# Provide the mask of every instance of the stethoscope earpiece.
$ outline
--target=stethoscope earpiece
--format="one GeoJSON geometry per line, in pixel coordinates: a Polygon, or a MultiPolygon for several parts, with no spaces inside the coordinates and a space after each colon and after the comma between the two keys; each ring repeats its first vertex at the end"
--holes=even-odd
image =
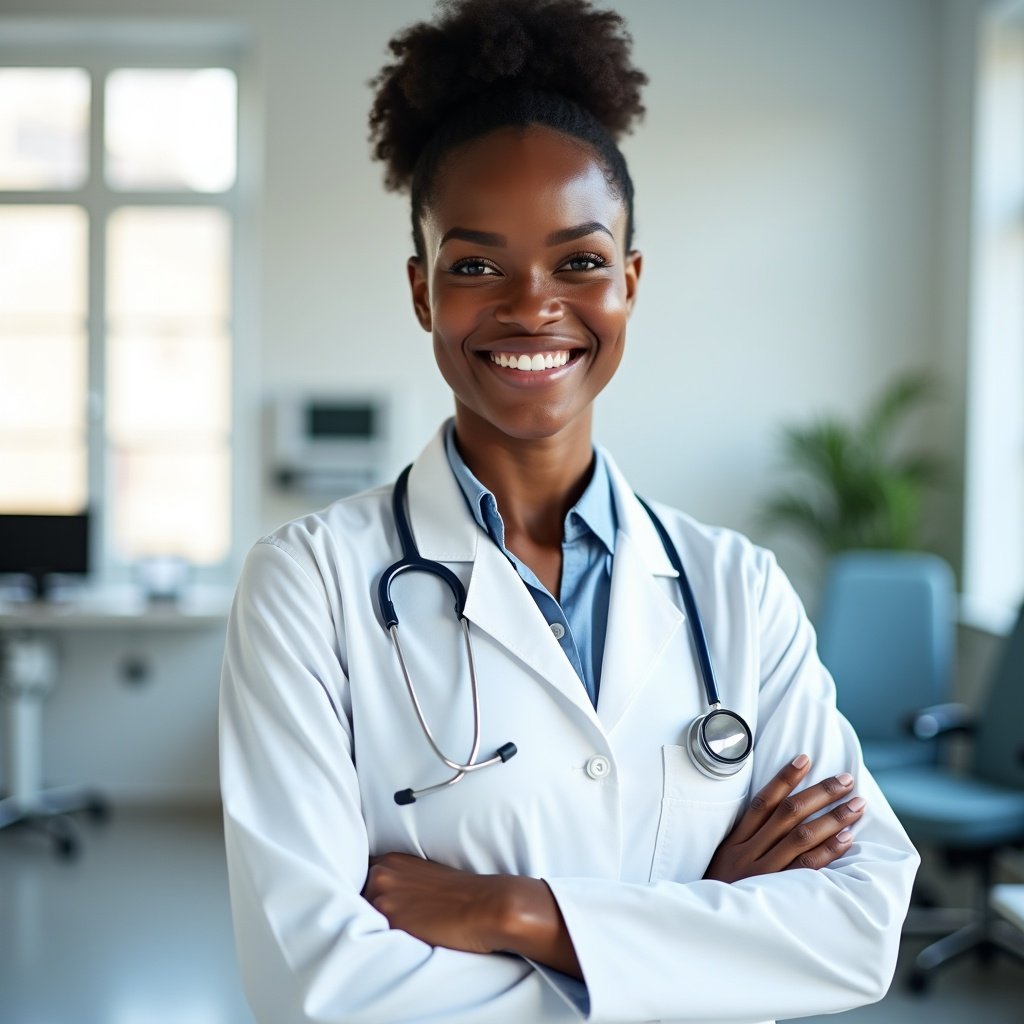
{"type": "MultiPolygon", "coordinates": [[[[458,577],[440,562],[425,559],[419,554],[404,507],[411,465],[398,476],[392,496],[392,507],[403,556],[384,571],[378,585],[377,596],[383,627],[391,636],[409,696],[419,723],[434,753],[454,774],[443,782],[419,789],[408,788],[394,793],[395,803],[402,806],[414,803],[418,797],[452,786],[462,780],[467,773],[508,761],[517,754],[516,744],[508,742],[499,746],[491,757],[478,762],[481,733],[479,692],[468,622],[464,615],[466,591],[458,577]],[[391,584],[398,575],[415,571],[426,572],[438,578],[451,590],[455,600],[455,614],[462,626],[469,665],[474,721],[473,744],[466,764],[448,758],[438,745],[426,720],[408,671],[398,636],[399,619],[391,596],[391,584]]],[[[709,709],[692,722],[687,733],[686,748],[696,769],[709,778],[724,779],[738,772],[753,750],[752,732],[740,715],[721,707],[707,640],[688,578],[676,549],[663,524],[648,504],[636,496],[657,531],[670,562],[676,571],[697,660],[700,668],[709,709]]]]}

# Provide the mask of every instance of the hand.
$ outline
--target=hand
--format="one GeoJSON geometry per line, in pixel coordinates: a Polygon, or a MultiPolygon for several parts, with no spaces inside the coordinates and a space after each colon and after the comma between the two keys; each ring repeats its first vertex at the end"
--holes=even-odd
{"type": "Polygon", "coordinates": [[[825,779],[796,795],[791,794],[808,773],[811,763],[805,754],[786,766],[752,799],[748,808],[717,849],[703,877],[731,883],[755,875],[771,874],[789,868],[822,869],[844,854],[852,841],[850,826],[862,817],[865,806],[863,798],[855,797],[812,821],[806,820],[814,813],[839,800],[852,789],[854,779],[847,773],[825,779]]]}
{"type": "Polygon", "coordinates": [[[371,860],[363,897],[390,921],[391,928],[398,928],[432,945],[479,953],[494,952],[507,905],[504,875],[478,875],[405,854],[390,853],[371,860]]]}
{"type": "Polygon", "coordinates": [[[580,978],[578,960],[556,902],[546,883],[539,879],[508,875],[478,875],[405,854],[392,853],[372,858],[362,896],[387,918],[391,928],[400,929],[429,944],[474,953],[513,952],[580,978]]]}

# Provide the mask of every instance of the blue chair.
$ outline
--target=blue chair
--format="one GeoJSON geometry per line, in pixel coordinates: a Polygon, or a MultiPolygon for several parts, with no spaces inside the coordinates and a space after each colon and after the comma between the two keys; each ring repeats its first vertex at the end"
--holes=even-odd
{"type": "Polygon", "coordinates": [[[838,706],[860,737],[866,764],[873,772],[936,762],[936,745],[923,743],[906,733],[906,720],[921,708],[949,700],[955,642],[955,591],[952,570],[940,557],[922,552],[852,551],[836,555],[829,563],[817,622],[818,653],[836,682],[838,706]]]}
{"type": "Polygon", "coordinates": [[[924,990],[935,968],[973,949],[985,961],[999,949],[1024,959],[1024,943],[1008,923],[997,918],[990,904],[996,854],[1003,848],[1024,845],[1024,606],[1006,642],[976,718],[964,706],[948,704],[922,711],[910,724],[920,739],[938,738],[953,732],[969,733],[974,743],[968,770],[960,774],[940,763],[882,771],[875,776],[899,819],[915,841],[940,848],[951,865],[975,868],[979,881],[977,909],[973,922],[927,946],[918,956],[908,981],[914,990],[924,990]]]}

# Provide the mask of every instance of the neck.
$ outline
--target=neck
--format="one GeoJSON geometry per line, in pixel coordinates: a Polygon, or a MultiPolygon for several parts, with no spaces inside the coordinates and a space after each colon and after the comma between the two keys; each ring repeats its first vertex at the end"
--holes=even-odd
{"type": "Polygon", "coordinates": [[[508,535],[529,537],[535,544],[561,545],[565,516],[582,494],[591,476],[593,461],[591,433],[592,416],[590,407],[555,435],[536,438],[516,438],[503,433],[457,401],[455,421],[456,442],[463,458],[476,477],[494,494],[508,535]]]}

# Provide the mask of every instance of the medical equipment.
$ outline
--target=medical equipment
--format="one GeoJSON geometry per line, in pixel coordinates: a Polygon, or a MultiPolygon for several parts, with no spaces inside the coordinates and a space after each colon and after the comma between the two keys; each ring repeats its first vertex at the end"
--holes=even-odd
{"type": "Polygon", "coordinates": [[[314,495],[346,496],[379,483],[390,460],[394,431],[393,401],[387,394],[376,392],[354,392],[346,394],[289,394],[278,397],[271,406],[273,441],[273,477],[279,488],[314,495]]]}
{"type": "MultiPolygon", "coordinates": [[[[403,556],[384,571],[378,585],[378,603],[384,626],[391,637],[407,689],[420,726],[435,754],[454,774],[445,781],[419,789],[409,788],[394,793],[395,802],[401,805],[412,803],[419,797],[448,787],[461,781],[467,773],[508,761],[518,752],[514,742],[503,743],[488,759],[477,761],[481,729],[479,691],[468,621],[464,614],[466,593],[461,581],[442,563],[422,558],[415,542],[405,509],[410,465],[397,478],[392,497],[393,514],[403,556]],[[468,760],[464,763],[448,758],[439,746],[427,722],[408,671],[398,636],[399,619],[391,595],[391,583],[400,575],[417,571],[435,575],[450,589],[455,600],[455,614],[462,627],[469,666],[474,725],[472,746],[468,760]]],[[[671,563],[676,572],[709,709],[696,718],[687,730],[686,749],[695,768],[705,776],[715,779],[726,778],[736,773],[750,755],[753,745],[752,734],[746,722],[737,713],[722,708],[706,636],[692,589],[678,553],[663,524],[651,508],[637,496],[655,528],[671,563]]]]}

